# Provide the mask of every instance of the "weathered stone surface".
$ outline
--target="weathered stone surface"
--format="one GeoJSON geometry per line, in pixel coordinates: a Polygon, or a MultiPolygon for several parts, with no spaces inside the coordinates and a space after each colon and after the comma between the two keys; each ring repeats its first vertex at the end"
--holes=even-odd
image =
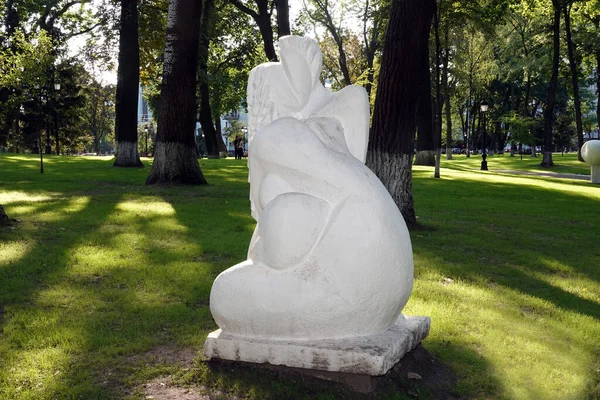
{"type": "Polygon", "coordinates": [[[313,39],[290,36],[280,39],[281,63],[263,63],[251,72],[248,85],[249,182],[252,215],[257,222],[246,260],[226,270],[215,279],[210,296],[210,309],[217,325],[227,334],[249,338],[269,338],[273,340],[318,340],[370,335],[384,330],[395,322],[409,298],[413,284],[413,259],[409,232],[400,212],[385,187],[365,164],[369,130],[369,101],[364,87],[349,86],[337,92],[327,91],[319,81],[323,55],[313,39]]]}
{"type": "Polygon", "coordinates": [[[220,329],[209,334],[204,346],[204,353],[206,357],[254,363],[265,363],[290,367],[327,371],[334,371],[360,375],[378,376],[383,375],[393,367],[408,352],[414,348],[428,335],[430,324],[430,317],[405,317],[401,315],[393,326],[385,331],[367,336],[359,336],[330,340],[279,340],[241,337],[224,333],[220,329]]]}

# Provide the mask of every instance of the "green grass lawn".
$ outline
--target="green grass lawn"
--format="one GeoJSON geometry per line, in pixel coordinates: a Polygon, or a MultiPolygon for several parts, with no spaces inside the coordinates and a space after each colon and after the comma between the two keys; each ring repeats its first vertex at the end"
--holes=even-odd
{"type": "MultiPolygon", "coordinates": [[[[517,154],[513,157],[508,154],[498,154],[487,157],[489,171],[500,170],[509,170],[565,174],[577,174],[590,175],[590,166],[577,160],[577,154],[572,152],[563,154],[559,153],[553,153],[553,161],[556,165],[549,169],[544,168],[539,166],[542,160],[541,155],[534,157],[524,154],[521,160],[521,156],[517,154]]],[[[476,169],[480,168],[482,157],[481,155],[472,155],[468,158],[464,155],[453,155],[453,160],[445,162],[444,166],[448,168],[461,170],[476,169]]],[[[441,157],[445,160],[445,154],[441,157]]]]}
{"type": "MultiPolygon", "coordinates": [[[[45,175],[39,175],[38,162],[34,156],[0,154],[0,201],[10,216],[21,220],[16,229],[0,228],[0,305],[4,305],[4,319],[0,323],[0,399],[144,398],[143,385],[157,376],[172,375],[179,385],[201,385],[248,398],[309,398],[332,399],[354,397],[342,387],[274,377],[266,372],[214,368],[199,359],[190,364],[178,364],[178,354],[199,354],[206,334],[216,328],[207,305],[210,288],[217,273],[244,259],[254,224],[249,211],[246,161],[200,160],[209,185],[194,187],[187,186],[147,187],[143,183],[149,169],[115,169],[108,157],[47,157],[45,175]]],[[[442,179],[433,179],[430,167],[415,167],[413,187],[418,221],[431,228],[411,231],[415,262],[415,286],[405,314],[432,316],[432,329],[423,345],[458,375],[457,394],[470,398],[519,399],[600,399],[600,188],[583,181],[493,173],[494,169],[536,170],[539,159],[498,156],[489,157],[490,172],[478,172],[479,157],[461,157],[442,163],[442,179]]],[[[589,168],[569,156],[554,155],[558,172],[589,174],[589,168]]],[[[408,396],[388,382],[378,391],[378,398],[400,399],[408,396]]]]}

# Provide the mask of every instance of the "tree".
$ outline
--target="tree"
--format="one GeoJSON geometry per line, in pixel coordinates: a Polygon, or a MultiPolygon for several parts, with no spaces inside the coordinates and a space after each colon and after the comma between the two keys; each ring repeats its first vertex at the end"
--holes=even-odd
{"type": "Polygon", "coordinates": [[[371,134],[367,156],[367,166],[377,175],[389,192],[409,225],[417,224],[412,193],[412,170],[411,166],[417,110],[423,90],[417,86],[421,83],[423,53],[428,54],[428,41],[432,18],[436,0],[393,0],[388,29],[386,35],[375,104],[371,134]]]}
{"type": "Polygon", "coordinates": [[[560,0],[552,0],[554,17],[553,24],[553,46],[552,71],[546,101],[546,107],[544,111],[544,140],[543,159],[540,166],[548,168],[553,166],[552,154],[553,146],[552,142],[553,132],[554,109],[556,98],[556,94],[558,83],[559,64],[560,52],[560,24],[562,5],[560,0]]]}
{"type": "Polygon", "coordinates": [[[201,12],[202,14],[202,3],[195,0],[171,0],[168,12],[168,20],[165,45],[162,87],[159,110],[157,138],[154,162],[145,184],[166,183],[199,184],[207,183],[198,164],[195,139],[196,107],[195,99],[201,12]]]}
{"type": "Polygon", "coordinates": [[[292,34],[291,33],[289,17],[289,7],[288,0],[277,0],[276,6],[277,8],[277,18],[278,34],[278,38],[292,34]]]}
{"type": "MultiPolygon", "coordinates": [[[[274,45],[274,38],[271,20],[272,13],[275,2],[270,2],[267,0],[254,0],[257,9],[252,8],[241,0],[227,0],[238,9],[244,13],[252,17],[259,29],[263,40],[265,55],[269,61],[277,61],[277,56],[274,45]]],[[[283,24],[279,29],[284,32],[286,28],[283,24]]],[[[280,6],[282,9],[287,1],[282,1],[280,6]]],[[[289,18],[287,23],[289,26],[289,18]]]]}
{"type": "Polygon", "coordinates": [[[140,64],[139,57],[138,30],[137,0],[121,0],[120,41],[118,57],[119,61],[117,77],[116,102],[115,109],[116,114],[115,127],[117,146],[117,153],[114,166],[119,167],[143,167],[138,151],[137,115],[139,82],[139,68],[140,64]]]}
{"type": "Polygon", "coordinates": [[[109,149],[107,147],[106,139],[113,130],[114,120],[114,105],[113,101],[116,89],[112,86],[104,86],[93,77],[87,89],[88,93],[85,118],[86,127],[89,132],[92,139],[92,151],[98,154],[109,149]]]}
{"type": "Polygon", "coordinates": [[[583,145],[583,126],[582,117],[581,102],[578,78],[579,76],[575,51],[575,46],[573,42],[571,28],[571,17],[572,1],[563,8],[563,12],[565,23],[566,38],[567,44],[569,62],[571,74],[571,80],[575,110],[577,136],[578,158],[582,163],[584,161],[581,155],[581,148],[583,145]]]}
{"type": "MultiPolygon", "coordinates": [[[[200,25],[199,54],[199,62],[198,75],[200,99],[199,121],[201,125],[208,155],[209,158],[219,158],[219,154],[223,149],[224,145],[213,123],[213,112],[211,108],[209,79],[208,68],[208,62],[210,46],[210,40],[212,35],[211,28],[211,23],[213,18],[214,8],[213,0],[205,0],[203,7],[200,25]]],[[[216,119],[221,117],[217,114],[216,119]]]]}

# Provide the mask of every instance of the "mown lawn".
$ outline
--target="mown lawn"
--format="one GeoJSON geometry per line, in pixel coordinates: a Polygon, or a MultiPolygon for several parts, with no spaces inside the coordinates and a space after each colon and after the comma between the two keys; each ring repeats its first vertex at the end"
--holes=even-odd
{"type": "MultiPolygon", "coordinates": [[[[565,174],[577,174],[590,175],[590,166],[577,160],[577,153],[569,152],[571,153],[553,153],[553,161],[556,165],[549,169],[544,168],[539,166],[542,160],[541,154],[535,157],[523,153],[522,157],[517,153],[513,158],[507,153],[503,155],[499,154],[489,156],[487,157],[489,171],[508,170],[565,174]]],[[[479,169],[482,159],[482,155],[472,155],[468,158],[464,155],[453,155],[453,161],[461,161],[459,162],[449,162],[444,165],[449,168],[462,170],[479,169]]]]}
{"type": "MultiPolygon", "coordinates": [[[[0,201],[10,216],[21,220],[16,229],[0,228],[0,305],[5,306],[0,328],[0,399],[144,398],[143,384],[158,376],[171,375],[179,385],[203,385],[248,398],[310,398],[331,399],[357,397],[342,387],[278,378],[268,373],[216,369],[199,359],[187,366],[164,354],[199,354],[206,334],[216,328],[207,306],[211,283],[220,271],[244,259],[254,223],[249,214],[246,161],[202,159],[201,164],[210,185],[198,187],[147,187],[143,183],[149,169],[114,169],[109,158],[48,157],[45,174],[40,176],[35,156],[0,154],[0,201]]],[[[497,162],[507,163],[501,169],[518,169],[520,160],[499,156],[490,157],[490,173],[478,172],[479,156],[443,162],[442,179],[433,179],[430,167],[415,167],[413,187],[418,220],[429,228],[411,231],[415,261],[415,288],[404,313],[432,316],[432,329],[423,346],[456,372],[459,381],[453,391],[467,398],[524,399],[575,399],[600,398],[600,187],[581,181],[493,173],[497,162]]],[[[407,398],[391,383],[378,390],[377,398],[407,398]]],[[[589,173],[589,169],[570,159],[565,173],[589,173]]],[[[523,170],[536,169],[529,165],[540,161],[523,158],[523,170]]]]}

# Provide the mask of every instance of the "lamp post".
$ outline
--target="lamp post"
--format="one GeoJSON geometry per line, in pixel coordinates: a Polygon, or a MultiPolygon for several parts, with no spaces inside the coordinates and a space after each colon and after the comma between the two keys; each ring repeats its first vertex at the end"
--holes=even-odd
{"type": "Polygon", "coordinates": [[[145,151],[147,157],[148,155],[148,140],[149,128],[147,124],[146,125],[144,129],[145,135],[145,151]]]}
{"type": "Polygon", "coordinates": [[[485,100],[480,103],[480,109],[482,113],[483,119],[483,126],[482,145],[483,149],[482,150],[482,159],[481,166],[480,170],[484,170],[486,171],[488,170],[486,158],[487,158],[486,149],[486,145],[485,141],[486,135],[486,114],[488,110],[489,105],[488,104],[485,100]]]}
{"type": "Polygon", "coordinates": [[[56,103],[57,105],[56,97],[57,93],[61,90],[61,83],[54,81],[54,76],[53,78],[52,86],[53,92],[53,103],[52,101],[53,109],[53,119],[54,131],[56,143],[56,155],[60,155],[59,135],[57,118],[56,103]]]}

